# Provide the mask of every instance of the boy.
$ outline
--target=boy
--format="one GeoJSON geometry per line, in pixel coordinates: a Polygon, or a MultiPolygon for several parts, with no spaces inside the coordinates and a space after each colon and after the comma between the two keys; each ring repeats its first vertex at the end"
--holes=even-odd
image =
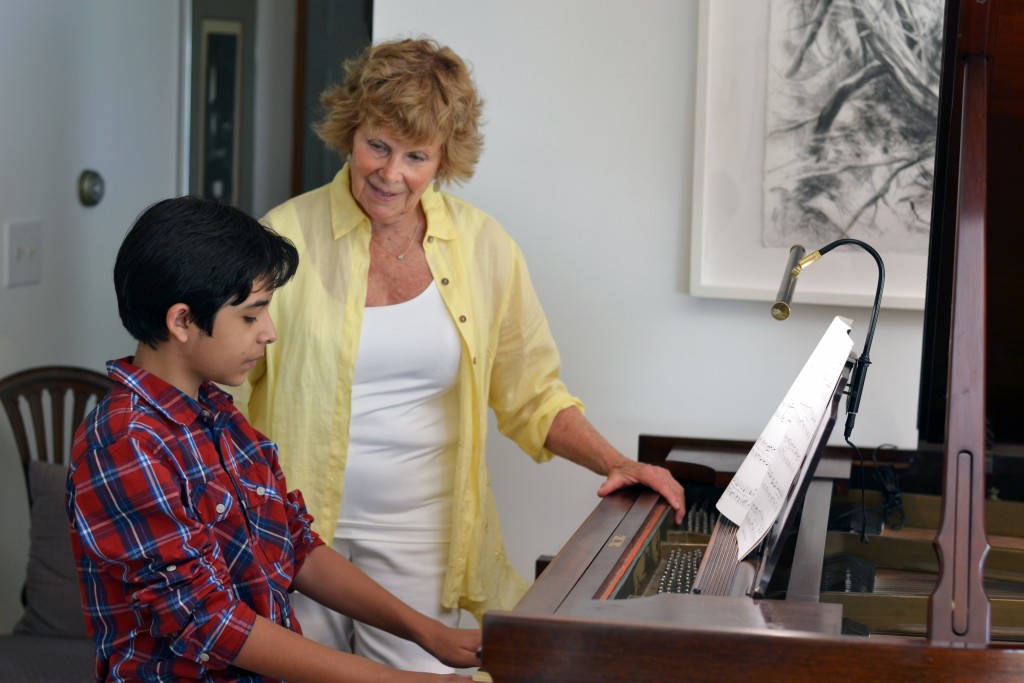
{"type": "Polygon", "coordinates": [[[216,384],[239,385],[277,333],[266,309],[275,290],[293,277],[299,259],[293,245],[236,208],[187,196],[160,202],[145,210],[128,233],[116,258],[114,278],[121,321],[138,343],[135,356],[108,363],[108,373],[118,383],[77,430],[67,489],[67,506],[88,626],[97,647],[95,676],[98,681],[262,680],[317,681],[410,681],[465,678],[399,672],[360,657],[335,651],[302,637],[289,605],[289,591],[296,589],[331,608],[415,642],[452,667],[476,666],[479,630],[449,628],[412,610],[338,555],[313,532],[299,491],[287,492],[274,444],[255,431],[216,384]]]}

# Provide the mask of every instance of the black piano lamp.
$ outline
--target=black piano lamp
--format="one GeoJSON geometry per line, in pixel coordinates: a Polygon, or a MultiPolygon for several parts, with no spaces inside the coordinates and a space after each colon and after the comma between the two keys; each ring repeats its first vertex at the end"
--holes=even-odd
{"type": "Polygon", "coordinates": [[[804,247],[796,244],[791,248],[785,272],[776,300],[771,309],[773,317],[781,321],[789,317],[796,281],[804,269],[838,246],[845,245],[857,246],[868,252],[875,260],[878,270],[878,278],[872,311],[862,351],[853,368],[847,399],[847,417],[843,436],[849,443],[858,410],[867,368],[870,364],[870,349],[877,321],[884,284],[884,267],[881,257],[874,248],[860,240],[849,238],[842,238],[806,255],[804,247]]]}

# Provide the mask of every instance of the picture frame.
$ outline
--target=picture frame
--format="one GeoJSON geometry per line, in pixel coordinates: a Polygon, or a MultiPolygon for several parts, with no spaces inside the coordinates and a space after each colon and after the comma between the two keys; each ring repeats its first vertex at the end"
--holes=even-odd
{"type": "MultiPolygon", "coordinates": [[[[767,71],[770,3],[741,0],[700,0],[691,228],[690,291],[695,296],[756,300],[773,303],[784,277],[790,246],[766,247],[762,243],[767,71]]],[[[876,265],[866,251],[843,246],[829,253],[818,266],[803,273],[795,289],[794,303],[872,306],[878,278],[876,265]]],[[[879,251],[885,264],[884,308],[923,310],[927,265],[927,252],[879,251]]],[[[808,254],[826,244],[803,244],[808,254]]]]}
{"type": "Polygon", "coordinates": [[[216,200],[252,211],[254,98],[254,50],[256,18],[254,4],[246,0],[183,0],[183,89],[182,138],[184,142],[181,185],[188,194],[216,200]]]}
{"type": "Polygon", "coordinates": [[[198,152],[199,159],[197,185],[201,196],[233,205],[238,205],[241,164],[241,144],[242,122],[241,118],[242,70],[242,49],[245,38],[241,21],[205,18],[200,23],[199,101],[198,152]]]}

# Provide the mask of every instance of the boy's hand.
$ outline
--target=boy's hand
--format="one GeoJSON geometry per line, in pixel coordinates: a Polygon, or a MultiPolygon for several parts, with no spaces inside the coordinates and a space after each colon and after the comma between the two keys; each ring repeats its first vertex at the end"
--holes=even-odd
{"type": "Polygon", "coordinates": [[[474,667],[480,665],[480,660],[477,655],[482,641],[481,631],[477,629],[450,628],[435,620],[434,627],[424,634],[424,642],[420,645],[446,665],[458,668],[474,667]]]}

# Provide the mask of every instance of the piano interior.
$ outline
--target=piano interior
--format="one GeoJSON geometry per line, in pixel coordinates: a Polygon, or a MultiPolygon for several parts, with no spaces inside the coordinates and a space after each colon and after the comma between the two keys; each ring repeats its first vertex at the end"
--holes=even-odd
{"type": "MultiPolygon", "coordinates": [[[[825,447],[794,526],[781,541],[778,559],[763,595],[693,593],[693,584],[722,519],[716,518],[715,503],[752,444],[748,442],[642,435],[639,447],[640,460],[665,465],[686,487],[688,512],[678,528],[667,504],[650,491],[629,488],[604,499],[542,571],[520,603],[511,611],[484,614],[484,669],[499,683],[562,681],[611,682],[645,680],[817,680],[841,670],[847,681],[910,680],[1019,681],[1024,659],[1024,504],[1013,485],[1002,491],[991,490],[983,508],[990,549],[984,560],[984,585],[991,608],[991,638],[981,646],[951,646],[929,639],[929,600],[940,576],[936,530],[941,525],[942,499],[935,491],[941,475],[942,453],[884,450],[861,466],[847,447],[825,447]]],[[[1006,482],[1024,482],[1024,460],[1019,455],[991,456],[991,470],[1010,474],[1006,482]]]]}
{"type": "MultiPolygon", "coordinates": [[[[810,560],[821,563],[821,583],[814,589],[820,602],[842,605],[842,633],[850,635],[884,634],[893,636],[924,637],[927,629],[928,598],[934,590],[940,566],[934,542],[942,511],[940,496],[873,489],[861,491],[853,481],[838,481],[827,509],[809,513],[828,517],[823,554],[810,560]]],[[[665,593],[689,594],[719,516],[714,505],[724,488],[691,482],[687,487],[687,514],[682,525],[676,528],[667,510],[662,511],[658,522],[641,541],[636,552],[622,560],[628,567],[606,593],[608,599],[617,600],[656,596],[665,593]]],[[[992,638],[999,641],[1024,642],[1024,502],[1000,500],[994,489],[985,505],[986,527],[991,548],[984,562],[985,589],[992,604],[992,638]]],[[[765,599],[786,600],[790,567],[784,561],[770,583],[765,599]]],[[[872,472],[883,472],[882,480],[892,482],[896,468],[892,465],[872,468],[872,472]]],[[[786,559],[792,562],[793,547],[786,549],[786,559]]]]}
{"type": "MultiPolygon", "coordinates": [[[[868,532],[862,540],[859,530],[863,523],[852,519],[856,531],[844,530],[845,521],[827,533],[821,600],[842,605],[845,619],[859,626],[864,632],[922,637],[926,635],[928,599],[935,589],[939,568],[937,553],[933,543],[941,514],[941,500],[938,495],[906,494],[901,495],[901,509],[888,509],[881,492],[871,491],[865,495],[869,519],[868,532]]],[[[991,636],[993,640],[1023,642],[1024,638],[1024,502],[993,499],[985,502],[985,519],[990,549],[984,561],[984,587],[991,604],[991,636]]],[[[839,510],[848,518],[860,516],[861,497],[858,491],[833,498],[832,514],[839,510]]]]}

